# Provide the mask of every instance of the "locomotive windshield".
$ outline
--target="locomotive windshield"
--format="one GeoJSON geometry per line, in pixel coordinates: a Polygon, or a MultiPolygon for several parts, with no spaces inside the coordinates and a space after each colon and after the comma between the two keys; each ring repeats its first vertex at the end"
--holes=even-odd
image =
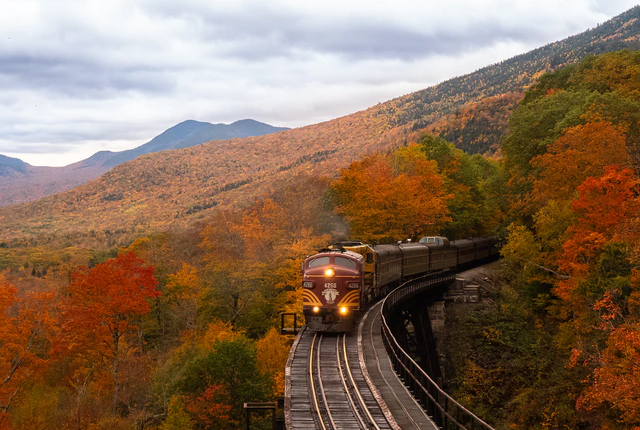
{"type": "Polygon", "coordinates": [[[327,256],[322,256],[309,261],[308,266],[309,268],[319,266],[325,265],[329,264],[329,257],[327,256]]]}
{"type": "Polygon", "coordinates": [[[335,265],[344,267],[352,269],[356,269],[357,267],[356,261],[346,258],[338,256],[337,255],[334,259],[334,263],[335,265]]]}

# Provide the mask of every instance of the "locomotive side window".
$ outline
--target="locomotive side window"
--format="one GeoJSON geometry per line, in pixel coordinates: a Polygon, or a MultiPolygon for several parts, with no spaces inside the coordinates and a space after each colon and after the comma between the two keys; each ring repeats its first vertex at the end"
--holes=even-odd
{"type": "Polygon", "coordinates": [[[309,262],[308,265],[309,268],[329,264],[329,257],[327,256],[323,256],[314,259],[309,262]]]}
{"type": "Polygon", "coordinates": [[[347,258],[336,256],[334,259],[334,264],[338,266],[344,267],[352,269],[356,269],[357,266],[355,261],[347,258]]]}

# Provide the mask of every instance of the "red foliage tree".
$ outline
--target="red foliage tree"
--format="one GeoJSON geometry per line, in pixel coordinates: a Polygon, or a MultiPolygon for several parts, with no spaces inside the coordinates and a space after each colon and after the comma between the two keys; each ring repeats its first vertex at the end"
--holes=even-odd
{"type": "Polygon", "coordinates": [[[230,412],[232,408],[230,405],[229,394],[221,384],[208,386],[203,393],[190,400],[187,404],[187,410],[194,414],[199,424],[205,428],[224,428],[226,423],[230,418],[230,412]]]}
{"type": "Polygon", "coordinates": [[[144,261],[138,258],[132,252],[118,256],[94,267],[75,273],[74,278],[67,291],[68,296],[64,299],[61,322],[61,334],[57,346],[58,352],[75,357],[79,357],[86,367],[91,369],[103,367],[109,370],[113,387],[112,407],[115,412],[120,387],[119,366],[122,361],[135,350],[141,350],[139,327],[135,323],[135,319],[150,312],[150,305],[147,299],[159,296],[153,267],[146,267],[144,261]]]}
{"type": "Polygon", "coordinates": [[[623,226],[625,222],[635,217],[639,208],[638,201],[635,197],[638,182],[632,170],[615,166],[606,167],[605,174],[597,178],[589,177],[578,188],[579,197],[572,204],[571,209],[580,216],[575,225],[568,230],[570,237],[563,245],[559,261],[559,268],[570,275],[570,279],[560,283],[555,292],[564,300],[570,300],[570,293],[581,280],[588,274],[596,256],[600,254],[608,242],[618,236],[624,235],[623,226]]]}
{"type": "Polygon", "coordinates": [[[571,208],[578,216],[574,225],[568,230],[569,238],[563,244],[559,260],[559,268],[571,276],[558,283],[555,291],[563,300],[572,316],[572,330],[584,345],[574,347],[570,363],[571,367],[581,364],[592,368],[592,372],[577,403],[578,407],[588,410],[602,409],[615,410],[614,419],[635,429],[640,428],[640,353],[640,337],[637,301],[639,295],[637,273],[631,269],[631,277],[617,269],[610,274],[604,274],[602,266],[604,257],[616,256],[615,263],[622,267],[626,264],[622,255],[610,254],[617,244],[631,251],[629,256],[633,256],[639,242],[637,225],[640,212],[640,202],[637,196],[638,180],[631,169],[614,166],[609,166],[601,177],[589,177],[578,188],[579,197],[572,202],[571,208]]]}

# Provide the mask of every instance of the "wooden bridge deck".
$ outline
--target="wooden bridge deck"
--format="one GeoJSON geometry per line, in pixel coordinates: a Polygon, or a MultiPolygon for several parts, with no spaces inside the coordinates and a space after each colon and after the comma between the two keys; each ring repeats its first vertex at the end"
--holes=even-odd
{"type": "Polygon", "coordinates": [[[289,430],[299,429],[302,430],[317,428],[317,424],[314,418],[315,408],[312,404],[311,397],[307,387],[308,361],[308,352],[310,348],[312,337],[306,336],[304,327],[298,334],[296,339],[293,345],[285,371],[285,421],[289,430]]]}
{"type": "Polygon", "coordinates": [[[380,303],[376,303],[363,317],[359,327],[359,348],[362,352],[362,359],[361,366],[371,390],[380,403],[383,410],[388,411],[399,429],[438,429],[399,378],[393,369],[382,340],[380,324],[380,303]]]}

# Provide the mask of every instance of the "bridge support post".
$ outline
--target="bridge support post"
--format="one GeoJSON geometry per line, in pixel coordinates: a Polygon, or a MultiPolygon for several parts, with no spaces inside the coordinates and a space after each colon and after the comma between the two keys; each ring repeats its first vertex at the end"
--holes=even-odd
{"type": "Polygon", "coordinates": [[[276,417],[276,411],[278,404],[277,402],[243,402],[243,407],[246,411],[246,429],[249,430],[251,429],[251,411],[270,411],[271,413],[272,429],[275,430],[282,428],[278,424],[276,417]]]}
{"type": "Polygon", "coordinates": [[[415,353],[419,359],[418,362],[425,372],[431,376],[436,382],[441,383],[441,375],[439,359],[436,347],[436,340],[433,334],[429,312],[429,307],[430,301],[425,300],[424,296],[420,296],[409,309],[410,320],[414,330],[413,336],[416,347],[415,353]]]}
{"type": "Polygon", "coordinates": [[[429,309],[430,300],[424,296],[418,296],[411,303],[395,315],[391,322],[391,329],[400,346],[412,356],[420,366],[431,378],[440,383],[441,381],[441,374],[439,358],[436,347],[436,342],[431,325],[431,321],[429,315],[429,309]]]}
{"type": "Polygon", "coordinates": [[[297,323],[297,314],[289,312],[284,312],[280,314],[281,316],[281,326],[280,335],[296,335],[301,330],[297,323]],[[286,326],[286,317],[292,317],[293,326],[286,326]]]}

